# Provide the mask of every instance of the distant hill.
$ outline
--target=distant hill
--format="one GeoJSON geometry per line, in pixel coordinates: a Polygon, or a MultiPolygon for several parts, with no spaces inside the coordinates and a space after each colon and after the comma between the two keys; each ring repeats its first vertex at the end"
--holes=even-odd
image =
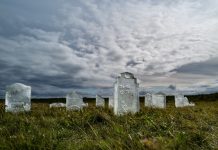
{"type": "MultiPolygon", "coordinates": [[[[194,102],[197,101],[218,101],[218,93],[212,93],[214,94],[209,94],[193,95],[189,95],[187,96],[189,100],[194,102]]],[[[61,102],[65,103],[66,101],[66,99],[64,98],[32,98],[31,102],[32,101],[34,103],[48,103],[61,102]]],[[[83,97],[84,102],[93,101],[94,103],[95,99],[95,98],[84,97],[84,99],[83,97]]],[[[172,96],[167,96],[167,101],[170,102],[168,101],[173,101],[174,99],[174,97],[172,96]]],[[[140,101],[143,101],[144,98],[141,95],[140,97],[140,101]]],[[[3,102],[4,100],[5,99],[0,99],[0,102],[3,102]]],[[[108,100],[108,97],[105,97],[107,103],[108,100]]]]}
{"type": "Polygon", "coordinates": [[[191,95],[187,96],[189,100],[194,101],[218,101],[218,93],[214,93],[212,94],[207,94],[195,95],[191,95]]]}

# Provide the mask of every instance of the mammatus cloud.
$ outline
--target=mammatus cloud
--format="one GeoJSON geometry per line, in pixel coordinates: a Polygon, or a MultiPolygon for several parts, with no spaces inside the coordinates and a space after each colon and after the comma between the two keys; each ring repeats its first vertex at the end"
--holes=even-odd
{"type": "Polygon", "coordinates": [[[47,95],[60,95],[65,94],[73,88],[78,89],[84,92],[93,93],[98,92],[97,88],[109,88],[112,86],[114,79],[120,72],[129,71],[135,74],[139,79],[142,86],[153,86],[174,84],[177,86],[192,86],[203,81],[207,84],[211,83],[215,83],[217,72],[211,71],[214,73],[205,75],[204,70],[200,70],[197,75],[192,72],[183,70],[190,64],[197,63],[208,65],[210,71],[215,69],[210,69],[211,65],[206,62],[217,57],[218,57],[218,2],[211,0],[206,1],[200,0],[195,1],[183,0],[170,1],[132,0],[111,1],[107,0],[98,1],[96,0],[86,1],[76,0],[71,2],[58,0],[43,2],[45,1],[30,2],[26,0],[22,0],[18,2],[10,2],[3,0],[0,6],[1,13],[0,14],[0,64],[1,68],[0,73],[0,77],[1,91],[8,84],[15,82],[20,82],[32,85],[36,95],[47,95]]]}

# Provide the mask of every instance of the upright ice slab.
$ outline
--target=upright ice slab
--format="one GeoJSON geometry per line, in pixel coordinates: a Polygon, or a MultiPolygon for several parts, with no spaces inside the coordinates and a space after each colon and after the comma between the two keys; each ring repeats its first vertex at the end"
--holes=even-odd
{"type": "Polygon", "coordinates": [[[145,95],[145,106],[148,107],[152,107],[152,95],[153,94],[147,93],[145,95]]]}
{"type": "Polygon", "coordinates": [[[184,101],[185,105],[186,106],[195,106],[195,103],[191,102],[190,103],[187,97],[184,97],[185,101],[184,99],[185,103],[184,101]]]}
{"type": "Polygon", "coordinates": [[[67,93],[66,100],[66,109],[69,110],[77,110],[81,109],[85,106],[87,105],[83,102],[83,100],[82,96],[78,94],[74,91],[72,92],[68,94],[67,93]]]}
{"type": "Polygon", "coordinates": [[[194,106],[196,105],[193,103],[191,103],[189,102],[187,97],[184,97],[184,95],[175,95],[175,106],[178,107],[194,106]]]}
{"type": "Polygon", "coordinates": [[[102,97],[98,95],[96,95],[96,106],[101,107],[105,107],[105,99],[102,97]]]}
{"type": "Polygon", "coordinates": [[[8,85],[6,89],[5,102],[5,111],[8,112],[15,112],[26,111],[30,111],[31,107],[31,87],[20,83],[16,83],[9,86],[8,85]]]}
{"type": "Polygon", "coordinates": [[[110,96],[109,99],[109,108],[113,108],[114,106],[114,100],[113,96],[110,96]]]}
{"type": "Polygon", "coordinates": [[[184,107],[184,96],[182,95],[175,95],[175,107],[184,107]]]}
{"type": "Polygon", "coordinates": [[[139,102],[138,89],[139,86],[136,79],[133,74],[127,72],[123,72],[119,77],[118,76],[114,85],[114,113],[118,115],[121,115],[129,112],[134,113],[138,112],[140,108],[139,102]]]}
{"type": "Polygon", "coordinates": [[[166,108],[166,96],[163,94],[157,93],[159,94],[152,94],[152,107],[157,108],[166,108]]]}

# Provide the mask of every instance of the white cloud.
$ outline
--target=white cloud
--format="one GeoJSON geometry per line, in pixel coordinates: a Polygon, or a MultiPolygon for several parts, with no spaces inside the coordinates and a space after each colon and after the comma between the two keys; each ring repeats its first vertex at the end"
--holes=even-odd
{"type": "MultiPolygon", "coordinates": [[[[124,71],[125,70],[133,71],[134,73],[145,74],[166,73],[185,64],[193,62],[199,62],[207,60],[214,56],[218,55],[216,39],[217,40],[218,36],[214,34],[218,27],[218,21],[215,15],[218,11],[212,8],[212,12],[210,7],[216,7],[211,5],[204,9],[204,13],[202,13],[203,1],[179,1],[170,5],[159,2],[155,5],[148,1],[133,1],[121,1],[108,5],[107,1],[96,2],[92,1],[87,2],[85,1],[80,2],[80,7],[72,5],[67,5],[64,7],[62,12],[64,16],[61,24],[63,24],[63,28],[67,28],[73,38],[68,40],[79,49],[84,49],[84,55],[87,57],[94,54],[98,56],[97,61],[102,63],[100,65],[113,72],[113,68],[108,67],[116,64],[116,68],[124,71]],[[131,60],[138,63],[132,67],[125,64],[131,60]],[[111,57],[115,57],[119,58],[115,63],[109,59],[111,57]],[[91,54],[87,53],[88,50],[91,54]]],[[[96,62],[96,56],[92,59],[96,62]]]]}
{"type": "MultiPolygon", "coordinates": [[[[211,0],[206,1],[200,0],[193,1],[187,0],[166,1],[136,0],[129,0],[113,1],[105,0],[99,1],[95,0],[87,1],[57,1],[48,2],[40,1],[33,4],[25,1],[16,6],[7,4],[0,6],[4,11],[4,16],[0,14],[0,19],[4,21],[0,26],[2,34],[0,37],[0,60],[8,63],[7,67],[13,68],[20,66],[27,68],[26,74],[35,76],[39,73],[49,79],[48,77],[63,77],[67,76],[67,81],[72,83],[73,88],[78,81],[82,87],[111,87],[114,80],[113,77],[124,71],[129,71],[135,73],[143,85],[147,85],[168,84],[165,82],[171,82],[182,85],[187,81],[186,85],[202,80],[209,81],[211,76],[204,77],[199,73],[198,81],[194,81],[192,75],[177,73],[176,69],[184,65],[195,62],[202,62],[218,56],[218,2],[211,0]],[[22,7],[28,7],[33,8],[24,11],[22,7]],[[7,17],[11,17],[10,22],[7,22],[7,17]],[[13,10],[13,14],[6,10],[13,10]]],[[[56,81],[54,86],[65,86],[56,81]]],[[[21,74],[20,79],[25,79],[21,74]]],[[[215,81],[217,77],[212,77],[215,81]]]]}

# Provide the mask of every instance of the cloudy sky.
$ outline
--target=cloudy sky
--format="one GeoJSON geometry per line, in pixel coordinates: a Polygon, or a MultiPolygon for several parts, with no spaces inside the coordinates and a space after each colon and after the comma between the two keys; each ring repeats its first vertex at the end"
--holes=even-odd
{"type": "Polygon", "coordinates": [[[25,0],[0,0],[0,97],[4,96],[6,85],[18,82],[32,86],[32,95],[39,97],[50,97],[63,96],[68,92],[74,89],[85,94],[110,93],[116,76],[120,73],[126,71],[133,72],[138,79],[142,90],[147,90],[162,89],[170,87],[175,87],[180,90],[201,93],[218,91],[218,0],[212,0],[112,0],[39,0],[35,1],[25,0]]]}

